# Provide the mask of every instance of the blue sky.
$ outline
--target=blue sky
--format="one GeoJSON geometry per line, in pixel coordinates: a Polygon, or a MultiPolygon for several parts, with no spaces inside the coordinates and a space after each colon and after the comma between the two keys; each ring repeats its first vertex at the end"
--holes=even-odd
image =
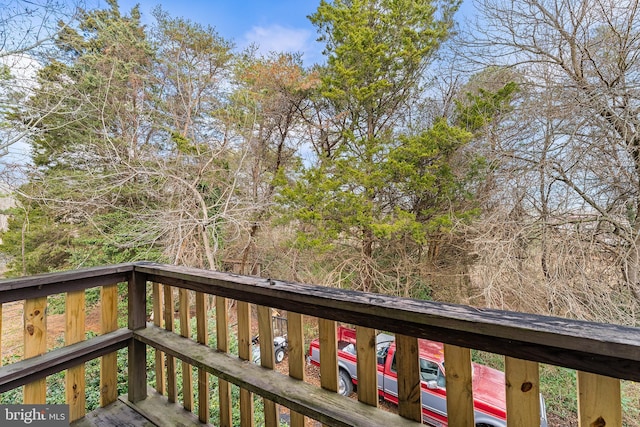
{"type": "MultiPolygon", "coordinates": [[[[259,45],[261,54],[273,51],[302,52],[305,65],[322,62],[322,45],[316,41],[317,32],[306,16],[315,12],[320,0],[315,0],[118,0],[122,11],[127,12],[136,4],[140,4],[143,18],[146,22],[152,22],[151,12],[158,4],[173,17],[182,17],[204,25],[210,25],[216,29],[220,36],[233,41],[238,48],[244,48],[253,43],[259,45]]],[[[468,14],[472,7],[472,0],[465,0],[460,12],[468,14]]]]}
{"type": "Polygon", "coordinates": [[[119,0],[121,11],[128,12],[135,4],[139,4],[145,21],[152,22],[151,12],[158,4],[173,17],[182,17],[204,25],[210,25],[215,28],[220,36],[233,41],[239,49],[254,43],[260,46],[260,52],[278,51],[301,52],[306,65],[322,61],[322,45],[316,42],[317,34],[307,17],[316,11],[319,1],[299,0],[181,0],[119,0]]]}

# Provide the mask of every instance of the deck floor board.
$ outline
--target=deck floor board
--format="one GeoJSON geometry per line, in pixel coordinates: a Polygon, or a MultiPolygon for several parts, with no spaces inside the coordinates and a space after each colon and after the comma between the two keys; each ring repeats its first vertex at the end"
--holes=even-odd
{"type": "Polygon", "coordinates": [[[147,390],[147,398],[134,404],[128,401],[127,395],[120,396],[116,401],[102,408],[98,408],[81,419],[71,423],[71,427],[110,427],[114,426],[125,427],[174,427],[178,426],[185,427],[198,426],[203,427],[214,427],[210,424],[204,424],[200,422],[195,414],[187,411],[180,405],[168,402],[167,398],[161,395],[151,388],[147,390]]]}

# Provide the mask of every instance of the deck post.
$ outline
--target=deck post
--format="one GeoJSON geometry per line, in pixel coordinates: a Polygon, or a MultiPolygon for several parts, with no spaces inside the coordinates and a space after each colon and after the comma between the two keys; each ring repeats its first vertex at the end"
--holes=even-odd
{"type": "MultiPolygon", "coordinates": [[[[131,339],[128,349],[128,400],[134,403],[143,400],[147,397],[146,347],[144,343],[135,339],[131,339]]],[[[129,277],[128,288],[128,327],[132,330],[137,330],[145,328],[146,324],[146,275],[133,271],[129,277]]]]}

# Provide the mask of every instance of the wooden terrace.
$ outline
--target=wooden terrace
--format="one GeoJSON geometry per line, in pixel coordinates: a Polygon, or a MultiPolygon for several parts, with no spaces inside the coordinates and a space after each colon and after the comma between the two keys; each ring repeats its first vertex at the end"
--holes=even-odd
{"type": "Polygon", "coordinates": [[[289,409],[291,427],[304,427],[306,417],[328,426],[416,426],[421,422],[420,381],[417,345],[418,337],[445,342],[449,426],[474,426],[471,379],[470,348],[505,355],[505,366],[508,425],[520,427],[540,426],[539,362],[578,370],[579,426],[622,426],[621,380],[640,381],[640,328],[635,328],[392,297],[235,274],[140,262],[27,277],[0,281],[0,304],[24,300],[24,359],[0,367],[0,393],[23,386],[23,404],[47,403],[46,377],[65,370],[66,396],[73,426],[127,425],[154,425],[279,426],[280,405],[289,409]],[[399,400],[398,415],[378,408],[375,339],[376,329],[391,332],[397,335],[399,400]],[[357,400],[337,395],[338,373],[336,354],[336,321],[357,326],[358,376],[357,400]],[[303,333],[303,316],[317,317],[321,346],[321,387],[304,381],[306,344],[303,333]],[[48,349],[46,342],[47,297],[56,294],[66,295],[66,326],[64,347],[48,349]],[[288,313],[288,376],[274,370],[272,308],[288,313]],[[85,363],[100,357],[100,408],[87,414],[85,396],[85,363]],[[100,287],[101,333],[89,339],[85,334],[86,289],[100,287]],[[251,306],[256,305],[261,351],[261,364],[251,363],[251,306]],[[128,360],[126,394],[118,395],[116,350],[126,348],[128,360]],[[127,293],[128,315],[118,328],[118,289],[127,293]],[[210,329],[206,309],[211,296],[215,296],[215,326],[210,329]],[[218,380],[218,401],[210,402],[209,385],[213,375],[218,380]],[[262,397],[264,418],[255,419],[254,396],[262,397]],[[230,326],[228,309],[233,299],[238,323],[230,326]],[[231,353],[231,329],[237,330],[237,353],[231,353]],[[215,349],[207,345],[211,333],[216,339],[215,349]],[[239,387],[239,396],[232,398],[231,385],[239,387]],[[182,372],[179,391],[176,372],[182,372]],[[191,316],[195,316],[195,329],[191,330],[191,316]],[[173,321],[176,306],[179,313],[177,322],[173,321]],[[217,406],[215,420],[209,410],[217,406]],[[189,366],[197,367],[195,376],[189,366]]]}

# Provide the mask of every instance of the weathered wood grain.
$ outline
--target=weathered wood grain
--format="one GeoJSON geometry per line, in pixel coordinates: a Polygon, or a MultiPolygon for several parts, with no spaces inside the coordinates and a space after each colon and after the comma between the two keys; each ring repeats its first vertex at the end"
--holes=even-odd
{"type": "Polygon", "coordinates": [[[360,402],[373,406],[378,406],[377,365],[376,342],[376,330],[371,328],[361,327],[356,327],[356,345],[358,357],[357,369],[358,387],[358,398],[360,402]]]}
{"type": "MultiPolygon", "coordinates": [[[[155,326],[162,327],[164,315],[163,308],[163,286],[155,281],[152,285],[153,313],[153,322],[155,326]]],[[[154,365],[156,384],[156,391],[161,394],[164,394],[166,389],[165,384],[166,374],[164,368],[164,354],[160,351],[155,350],[155,365],[154,365]]]]}
{"type": "MultiPolygon", "coordinates": [[[[239,358],[243,360],[250,361],[252,357],[251,327],[250,304],[243,301],[236,301],[237,318],[238,324],[237,328],[238,340],[238,348],[239,358]]],[[[240,427],[254,427],[254,408],[253,395],[248,389],[240,389],[240,427]]]]}
{"type": "MultiPolygon", "coordinates": [[[[147,392],[146,344],[135,340],[130,340],[128,348],[128,398],[134,403],[146,398],[147,392]]],[[[146,274],[134,271],[130,276],[128,283],[128,326],[130,330],[144,329],[146,326],[146,319],[147,315],[146,310],[147,280],[146,274]]]]}
{"type": "MultiPolygon", "coordinates": [[[[257,306],[260,353],[260,362],[262,367],[268,369],[273,370],[275,366],[273,340],[272,309],[267,306],[257,306]]],[[[278,416],[278,412],[274,401],[265,398],[263,401],[265,424],[266,427],[278,427],[279,423],[278,416]]]]}
{"type": "MultiPolygon", "coordinates": [[[[216,339],[218,351],[229,353],[229,318],[228,307],[226,298],[216,297],[215,301],[216,307],[216,339]]],[[[224,380],[218,379],[219,395],[219,425],[222,427],[232,427],[232,412],[231,389],[230,384],[224,380]]]]}
{"type": "MultiPolygon", "coordinates": [[[[196,339],[198,343],[205,345],[208,343],[207,306],[206,301],[207,303],[206,295],[200,292],[197,292],[195,297],[196,311],[196,339]]],[[[209,421],[209,376],[207,372],[198,368],[198,417],[201,422],[205,423],[209,421]]]]}
{"type": "MultiPolygon", "coordinates": [[[[179,317],[180,321],[179,325],[180,329],[180,335],[184,337],[190,337],[190,304],[189,291],[185,289],[179,289],[179,317]]],[[[193,377],[191,367],[187,364],[183,362],[182,365],[182,384],[183,406],[186,411],[193,411],[193,377]]]]}
{"type": "MultiPolygon", "coordinates": [[[[104,406],[114,402],[117,398],[117,354],[113,352],[103,356],[100,361],[100,405],[104,406]]],[[[101,334],[107,334],[118,329],[117,318],[117,301],[118,297],[117,288],[117,284],[109,284],[101,288],[101,334]]]]}
{"type": "Polygon", "coordinates": [[[148,427],[157,427],[134,409],[119,400],[117,400],[106,406],[93,411],[88,414],[83,418],[74,422],[71,422],[70,427],[102,427],[125,426],[148,427]]]}
{"type": "Polygon", "coordinates": [[[480,309],[459,305],[410,299],[317,286],[174,266],[146,264],[136,265],[135,269],[149,274],[151,279],[187,288],[299,313],[442,342],[463,347],[468,347],[513,357],[636,381],[640,381],[640,371],[636,368],[640,359],[640,328],[636,328],[490,309],[480,309]]]}
{"type": "MultiPolygon", "coordinates": [[[[175,358],[170,355],[165,355],[166,361],[166,371],[167,385],[166,383],[168,401],[173,403],[176,402],[177,396],[177,386],[176,373],[175,358]]],[[[165,330],[169,331],[173,331],[174,327],[174,298],[172,286],[164,285],[164,314],[165,330]]]]}
{"type": "Polygon", "coordinates": [[[190,364],[205,369],[210,373],[268,399],[330,426],[350,427],[354,426],[387,427],[420,426],[420,423],[405,419],[395,414],[356,401],[277,372],[240,359],[232,355],[222,353],[151,325],[146,328],[133,332],[136,338],[165,352],[184,359],[190,364]]]}
{"type": "Polygon", "coordinates": [[[132,404],[125,394],[120,398],[124,403],[131,406],[134,410],[142,414],[156,426],[161,427],[187,427],[191,426],[208,427],[215,427],[208,423],[202,424],[193,413],[184,410],[180,405],[169,402],[167,398],[158,394],[151,388],[147,391],[148,397],[141,401],[132,404]]]}
{"type": "Polygon", "coordinates": [[[113,332],[104,334],[75,344],[50,351],[40,356],[27,359],[0,367],[0,394],[20,386],[64,370],[76,365],[112,352],[127,346],[128,342],[132,337],[132,332],[126,328],[122,328],[113,332]]]}
{"type": "Polygon", "coordinates": [[[13,279],[0,280],[0,303],[10,302],[68,292],[123,282],[127,281],[129,276],[134,269],[134,263],[74,270],[64,272],[48,273],[13,279]]]}
{"type": "MultiPolygon", "coordinates": [[[[303,316],[297,313],[287,313],[288,358],[289,376],[299,380],[304,380],[305,376],[305,355],[303,325],[303,316]]],[[[291,410],[290,427],[304,427],[304,415],[291,410]]]]}
{"type": "MultiPolygon", "coordinates": [[[[85,290],[80,290],[67,293],[65,301],[65,345],[69,345],[85,340],[85,290]]],[[[84,416],[86,412],[85,367],[84,362],[74,367],[68,369],[65,376],[65,386],[66,402],[69,406],[69,413],[70,421],[74,421],[84,416]]]]}
{"type": "Polygon", "coordinates": [[[446,372],[447,406],[448,421],[451,426],[474,426],[474,412],[472,390],[472,375],[471,354],[469,349],[445,344],[444,351],[446,372]]]}
{"type": "MultiPolygon", "coordinates": [[[[46,352],[46,337],[47,333],[46,318],[47,297],[39,297],[26,300],[24,306],[24,357],[26,359],[41,355],[46,352]]],[[[23,392],[23,403],[28,404],[44,404],[46,401],[46,379],[42,378],[25,385],[23,392]]]]}
{"type": "Polygon", "coordinates": [[[505,375],[506,389],[507,419],[509,424],[524,427],[538,427],[540,424],[540,406],[539,367],[538,363],[507,357],[505,359],[505,375]]]}
{"type": "MultiPolygon", "coordinates": [[[[397,370],[398,392],[398,413],[405,418],[420,422],[422,418],[421,390],[418,343],[418,339],[414,337],[398,334],[396,337],[396,356],[397,370]]],[[[463,425],[453,423],[451,425],[463,425]]]]}
{"type": "Polygon", "coordinates": [[[581,372],[578,372],[577,376],[578,392],[578,415],[579,427],[622,427],[621,389],[620,380],[613,378],[581,372]]]}

